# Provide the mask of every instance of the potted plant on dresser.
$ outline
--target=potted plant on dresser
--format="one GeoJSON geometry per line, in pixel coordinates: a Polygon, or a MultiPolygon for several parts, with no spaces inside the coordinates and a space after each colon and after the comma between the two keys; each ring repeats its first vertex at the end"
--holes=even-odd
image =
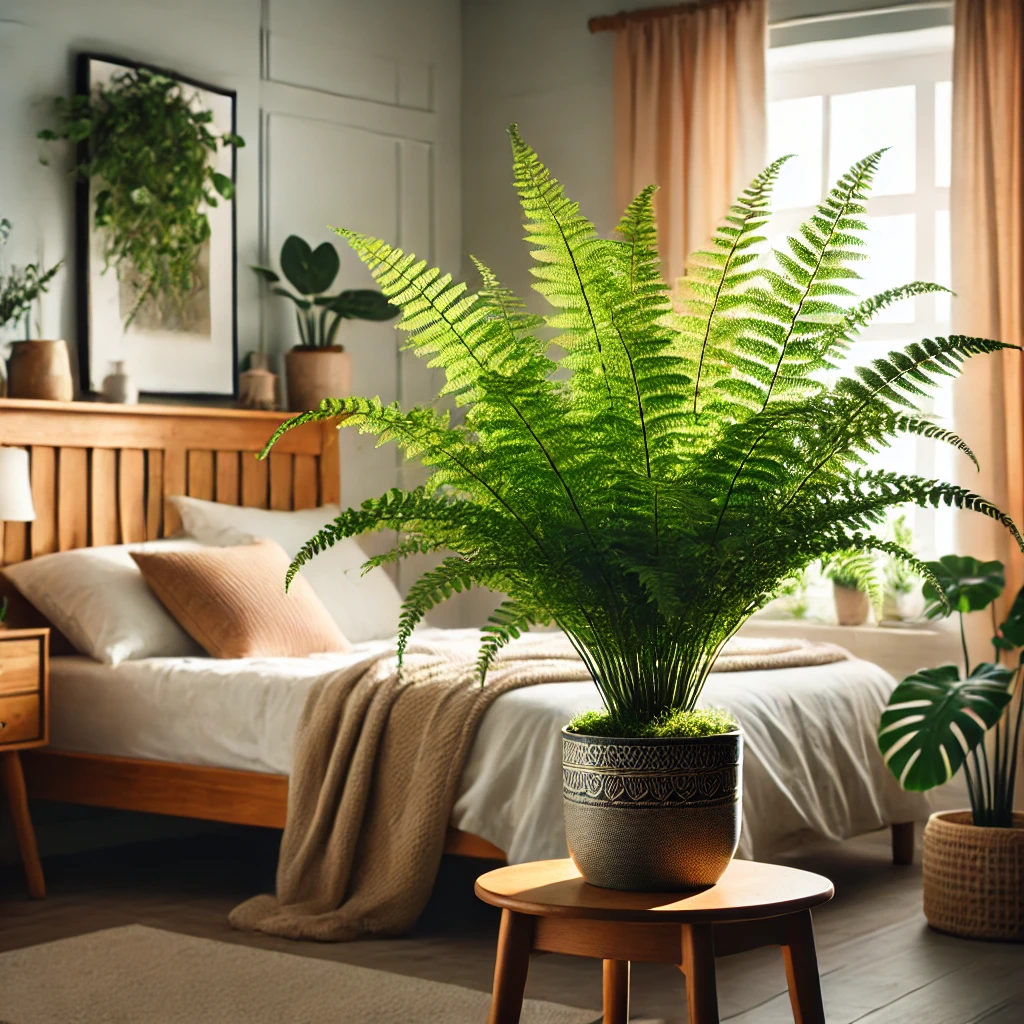
{"type": "Polygon", "coordinates": [[[512,126],[514,168],[538,290],[555,308],[551,317],[533,316],[481,261],[477,293],[381,240],[341,230],[391,300],[402,307],[410,348],[447,372],[442,391],[466,411],[456,422],[440,407],[402,408],[370,398],[331,399],[282,427],[335,418],[392,442],[433,471],[425,486],[396,490],[343,513],[299,551],[291,572],[340,538],[381,529],[399,532],[398,544],[375,562],[426,551],[451,552],[409,588],[399,623],[399,653],[426,612],[455,592],[482,585],[507,596],[484,627],[478,667],[482,682],[497,651],[532,625],[553,623],[563,630],[594,678],[604,706],[565,725],[563,771],[568,847],[586,880],[615,889],[681,890],[716,882],[735,852],[740,826],[741,732],[727,714],[698,707],[701,691],[723,644],[785,583],[814,561],[841,552],[883,550],[931,576],[912,554],[870,533],[892,505],[951,502],[1013,524],[983,498],[951,484],[865,469],[863,458],[905,431],[964,444],[916,415],[915,397],[971,355],[1004,348],[998,341],[957,337],[924,340],[824,386],[818,374],[842,354],[856,329],[882,307],[936,287],[915,282],[853,305],[839,304],[862,231],[865,196],[882,154],[871,154],[844,174],[808,223],[770,263],[756,263],[780,160],[759,175],[737,200],[708,250],[693,257],[676,312],[659,272],[651,187],[630,203],[614,240],[602,239],[512,126]]]}
{"type": "Polygon", "coordinates": [[[962,768],[967,787],[971,809],[933,813],[925,829],[923,847],[924,913],[932,927],[964,937],[1024,941],[1024,814],[1013,811],[1024,705],[1019,698],[1024,663],[1024,589],[1017,595],[1007,617],[992,638],[992,661],[971,664],[964,626],[964,614],[989,610],[995,625],[994,603],[1004,590],[1003,564],[950,555],[929,564],[933,579],[924,585],[925,615],[934,619],[957,613],[963,652],[963,672],[956,664],[923,669],[908,677],[896,688],[881,719],[878,743],[888,766],[905,789],[925,792],[950,780],[962,768]],[[1012,668],[1002,664],[1004,657],[1013,656],[1012,668]]]}
{"type": "Polygon", "coordinates": [[[332,243],[324,242],[314,250],[300,237],[292,235],[285,240],[280,253],[281,271],[295,292],[280,285],[280,276],[270,268],[259,266],[251,267],[260,277],[271,285],[273,293],[287,298],[294,304],[300,342],[285,355],[289,409],[307,409],[319,404],[323,398],[347,395],[351,389],[351,368],[349,355],[341,344],[335,343],[340,325],[345,318],[384,321],[398,315],[399,309],[391,304],[381,292],[370,289],[345,290],[335,295],[327,295],[339,272],[341,262],[332,243]]]}
{"type": "MultiPolygon", "coordinates": [[[[12,343],[8,369],[7,392],[10,397],[71,401],[73,397],[73,383],[67,346],[63,340],[31,340],[32,306],[48,288],[49,284],[63,265],[63,260],[45,270],[33,262],[22,267],[10,266],[5,273],[0,273],[0,328],[24,321],[24,339],[12,343]]],[[[5,247],[12,229],[12,223],[4,217],[0,222],[0,251],[5,247]]]]}

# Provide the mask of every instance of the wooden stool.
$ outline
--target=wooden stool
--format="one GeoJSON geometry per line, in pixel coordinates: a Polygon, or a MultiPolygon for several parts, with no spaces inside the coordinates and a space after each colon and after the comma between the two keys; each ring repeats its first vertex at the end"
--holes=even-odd
{"type": "Polygon", "coordinates": [[[519,1022],[531,952],[553,952],[600,958],[604,961],[604,1024],[626,1024],[629,1014],[629,961],[662,962],[678,965],[685,975],[690,1024],[718,1024],[715,958],[774,944],[782,947],[795,1024],[825,1024],[810,911],[833,897],[833,885],[823,876],[785,867],[740,860],[733,861],[717,885],[693,894],[634,893],[598,888],[584,882],[570,859],[512,865],[486,873],[476,881],[475,892],[482,901],[502,908],[489,1024],[512,1024],[519,1022]]]}

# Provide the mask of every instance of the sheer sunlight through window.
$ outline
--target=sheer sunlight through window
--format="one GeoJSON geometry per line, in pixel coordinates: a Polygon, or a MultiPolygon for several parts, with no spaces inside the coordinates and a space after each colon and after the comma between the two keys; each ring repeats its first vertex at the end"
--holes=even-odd
{"type": "MultiPolygon", "coordinates": [[[[952,30],[945,28],[902,33],[900,50],[894,53],[888,37],[880,36],[776,48],[769,51],[769,159],[793,152],[799,155],[785,167],[776,190],[774,231],[782,235],[794,232],[831,185],[852,163],[873,151],[887,147],[868,205],[869,234],[860,281],[851,283],[861,298],[918,279],[950,284],[949,212],[952,30]]],[[[951,302],[945,295],[926,295],[886,309],[861,336],[852,359],[860,365],[924,337],[948,335],[951,302]]],[[[925,439],[905,437],[872,461],[873,467],[929,476],[952,476],[952,451],[925,439]]],[[[947,510],[929,511],[908,508],[916,552],[930,559],[953,550],[953,515],[947,510]]],[[[929,415],[946,426],[952,427],[952,392],[948,387],[935,396],[929,415]]]]}

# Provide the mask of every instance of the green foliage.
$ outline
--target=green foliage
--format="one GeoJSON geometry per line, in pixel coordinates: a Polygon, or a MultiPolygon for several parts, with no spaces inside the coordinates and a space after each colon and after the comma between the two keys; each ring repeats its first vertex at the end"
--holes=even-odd
{"type": "Polygon", "coordinates": [[[295,303],[301,348],[331,347],[343,319],[387,320],[399,315],[400,309],[389,302],[383,293],[370,289],[345,290],[333,296],[323,294],[332,286],[340,268],[340,260],[332,243],[324,242],[314,250],[299,236],[291,235],[284,242],[280,256],[281,270],[296,292],[279,286],[280,276],[270,268],[255,266],[251,268],[265,281],[272,286],[271,291],[295,303]]]}
{"type": "Polygon", "coordinates": [[[117,73],[88,96],[58,97],[54,102],[56,128],[39,131],[38,138],[84,143],[85,156],[77,161],[75,173],[97,183],[93,223],[104,230],[104,252],[107,268],[113,267],[120,277],[127,273],[134,289],[134,303],[124,322],[127,329],[147,299],[156,300],[165,316],[178,315],[198,281],[197,268],[202,248],[211,233],[204,207],[217,207],[219,197],[230,201],[234,196],[234,182],[210,165],[219,145],[242,147],[245,141],[235,134],[211,132],[212,112],[200,109],[178,82],[144,67],[117,73]]]}
{"type": "Polygon", "coordinates": [[[686,711],[679,709],[666,712],[652,721],[623,721],[605,711],[587,711],[575,715],[568,726],[569,731],[583,735],[609,737],[633,737],[688,738],[718,735],[738,729],[736,721],[727,710],[716,708],[696,708],[686,711]]]}
{"type": "Polygon", "coordinates": [[[982,739],[986,730],[995,725],[1011,698],[1007,688],[1013,677],[1012,670],[989,663],[976,665],[966,680],[961,681],[959,667],[952,665],[922,669],[908,677],[896,688],[881,719],[878,736],[880,749],[890,770],[905,790],[925,791],[947,782],[964,763],[968,755],[982,739]]]}
{"type": "Polygon", "coordinates": [[[889,769],[905,789],[924,791],[946,782],[963,766],[975,826],[1012,827],[1016,776],[1024,717],[1024,702],[1019,701],[1015,715],[1006,711],[1024,676],[1024,588],[1019,592],[1006,619],[992,639],[994,663],[981,663],[971,668],[964,626],[964,614],[991,608],[995,625],[994,603],[1002,593],[1005,584],[1003,563],[996,561],[983,562],[969,556],[948,555],[931,564],[934,578],[923,586],[931,618],[958,614],[964,662],[964,679],[956,665],[921,670],[904,680],[891,696],[880,723],[878,743],[889,769]],[[1005,653],[1019,650],[1017,665],[1011,669],[999,664],[1005,653]]]}
{"type": "MultiPolygon", "coordinates": [[[[26,319],[26,338],[30,332],[29,318],[32,304],[39,295],[47,291],[49,283],[61,268],[64,261],[62,260],[51,268],[44,270],[34,263],[27,264],[23,267],[11,266],[6,274],[0,273],[0,329],[9,323],[26,319]]],[[[12,229],[12,223],[4,217],[0,222],[0,250],[6,243],[12,229]]]]}
{"type": "Polygon", "coordinates": [[[864,198],[881,154],[866,157],[840,179],[818,211],[766,266],[760,262],[771,189],[783,161],[772,164],[741,194],[707,250],[694,257],[676,313],[660,276],[650,187],[629,204],[614,240],[602,239],[512,126],[514,170],[538,290],[555,309],[547,318],[534,316],[477,261],[483,287],[474,292],[412,254],[354,231],[339,232],[371,270],[385,295],[402,309],[409,349],[446,374],[441,393],[465,412],[456,422],[434,407],[401,408],[368,398],[329,399],[275,434],[312,420],[335,420],[392,443],[431,472],[424,486],[410,492],[394,491],[344,513],[298,553],[292,571],[339,538],[384,529],[401,537],[390,558],[421,549],[454,552],[415,584],[405,600],[398,640],[400,654],[421,617],[450,593],[480,585],[509,596],[485,629],[480,675],[505,643],[533,624],[553,622],[565,632],[594,677],[607,711],[621,722],[652,723],[674,710],[692,711],[714,661],[730,636],[786,582],[814,561],[850,550],[888,553],[930,579],[930,570],[897,544],[871,535],[891,506],[947,504],[992,516],[1021,538],[1008,518],[979,495],[951,484],[865,468],[865,459],[912,426],[916,402],[969,356],[1008,348],[997,341],[959,336],[922,340],[826,385],[820,371],[835,364],[858,329],[888,303],[935,288],[918,282],[846,308],[863,231],[864,198]]]}
{"type": "Polygon", "coordinates": [[[841,552],[823,561],[823,575],[837,586],[861,591],[868,594],[874,604],[880,602],[881,592],[876,560],[872,551],[863,551],[855,549],[841,552]]]}
{"type": "Polygon", "coordinates": [[[970,556],[947,555],[936,561],[927,563],[932,578],[923,585],[923,593],[927,602],[924,613],[928,619],[944,618],[954,611],[962,614],[985,609],[1000,596],[1005,586],[1004,566],[998,561],[982,562],[970,556]]]}
{"type": "MultiPolygon", "coordinates": [[[[908,594],[913,591],[917,578],[916,574],[900,561],[887,556],[884,565],[884,584],[886,593],[896,595],[908,594]]],[[[900,514],[892,519],[886,532],[887,537],[904,550],[912,550],[913,534],[907,523],[905,514],[900,514]]]]}

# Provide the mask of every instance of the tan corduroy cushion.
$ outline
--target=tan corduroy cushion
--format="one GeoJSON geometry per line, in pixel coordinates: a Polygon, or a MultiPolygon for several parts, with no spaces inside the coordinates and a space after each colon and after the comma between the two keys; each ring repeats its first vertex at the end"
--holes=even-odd
{"type": "Polygon", "coordinates": [[[283,582],[290,559],[277,543],[264,539],[248,545],[159,552],[132,552],[132,556],[152,590],[178,622],[211,655],[218,658],[271,657],[302,657],[313,653],[346,651],[352,648],[314,592],[300,574],[286,595],[283,582]]]}

